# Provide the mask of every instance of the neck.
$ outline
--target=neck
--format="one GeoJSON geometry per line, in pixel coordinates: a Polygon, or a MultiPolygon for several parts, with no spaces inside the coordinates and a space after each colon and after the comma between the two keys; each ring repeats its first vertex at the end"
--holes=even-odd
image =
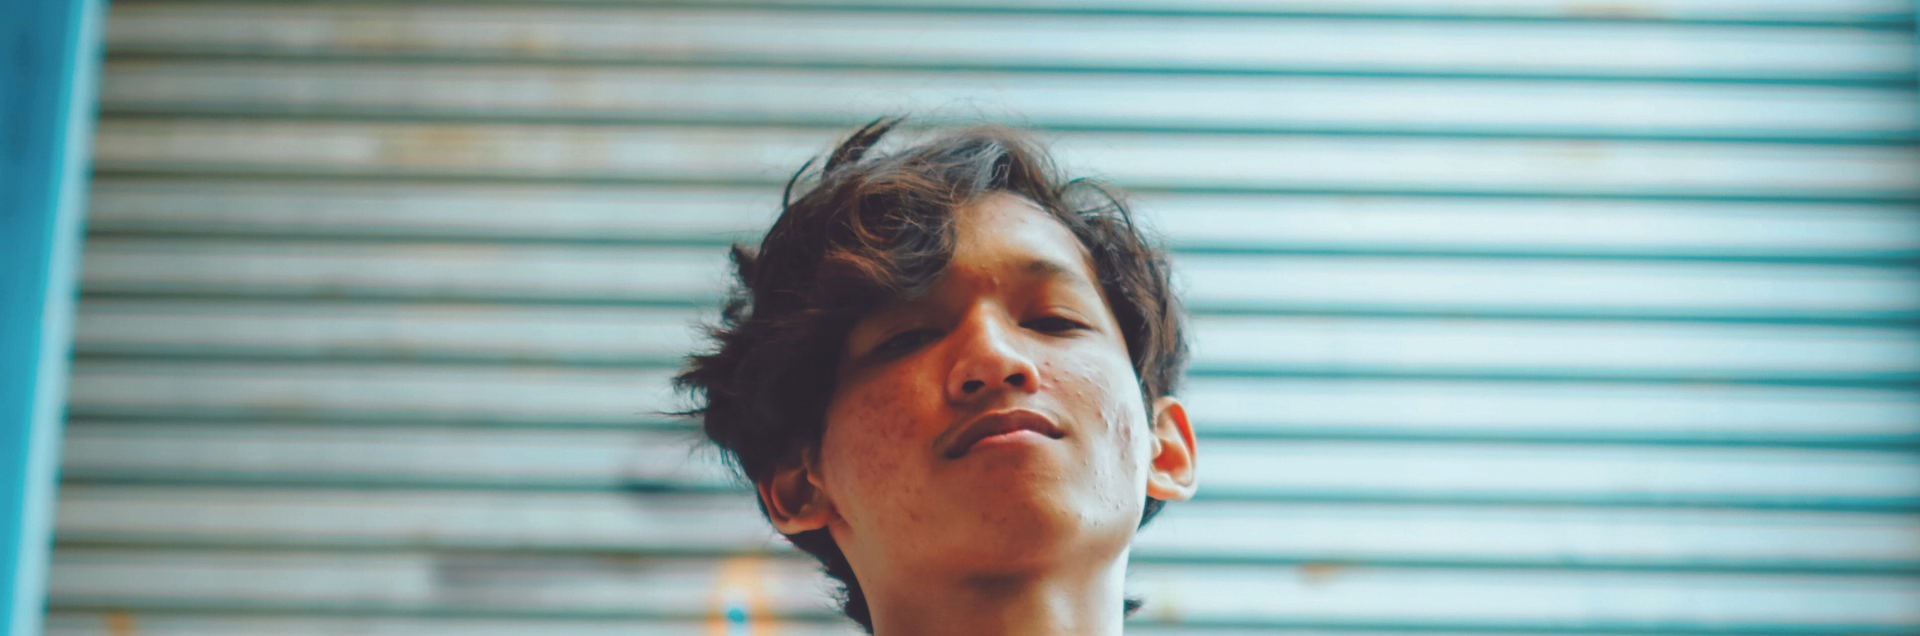
{"type": "Polygon", "coordinates": [[[877,636],[1120,636],[1122,629],[1126,551],[1122,551],[1117,558],[1082,568],[1011,574],[912,577],[892,585],[865,587],[877,636]]]}

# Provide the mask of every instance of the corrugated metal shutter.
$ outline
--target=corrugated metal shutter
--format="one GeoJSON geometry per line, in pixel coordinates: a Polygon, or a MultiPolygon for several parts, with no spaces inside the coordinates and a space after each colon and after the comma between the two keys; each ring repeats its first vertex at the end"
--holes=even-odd
{"type": "Polygon", "coordinates": [[[822,603],[822,579],[784,550],[679,423],[650,414],[673,404],[663,385],[722,283],[722,245],[768,222],[782,177],[860,120],[905,109],[1006,119],[1047,129],[1070,164],[1126,184],[1175,244],[1200,340],[1187,396],[1202,434],[1203,498],[1175,507],[1141,538],[1131,584],[1150,601],[1133,632],[1870,634],[1920,631],[1920,133],[1913,4],[1892,0],[1360,1],[965,0],[664,3],[579,0],[336,2],[116,2],[111,23],[52,589],[51,631],[63,634],[719,634],[732,607],[791,633],[847,633],[822,603]]]}

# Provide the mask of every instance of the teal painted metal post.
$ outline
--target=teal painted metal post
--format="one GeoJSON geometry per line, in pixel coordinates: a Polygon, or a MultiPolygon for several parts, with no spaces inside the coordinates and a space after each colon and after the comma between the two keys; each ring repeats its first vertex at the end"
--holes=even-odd
{"type": "Polygon", "coordinates": [[[72,319],[99,69],[103,4],[100,0],[0,0],[0,109],[0,560],[5,602],[0,613],[7,635],[39,634],[43,624],[54,499],[72,336],[72,319]]]}

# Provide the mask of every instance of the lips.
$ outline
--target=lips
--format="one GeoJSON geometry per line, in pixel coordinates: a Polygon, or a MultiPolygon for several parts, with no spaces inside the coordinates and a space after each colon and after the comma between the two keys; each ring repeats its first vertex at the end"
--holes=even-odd
{"type": "Polygon", "coordinates": [[[963,456],[982,440],[999,435],[1020,431],[1032,431],[1056,440],[1065,436],[1065,431],[1061,429],[1048,417],[1032,410],[1015,409],[984,414],[966,425],[946,448],[943,455],[949,459],[956,459],[963,456]]]}

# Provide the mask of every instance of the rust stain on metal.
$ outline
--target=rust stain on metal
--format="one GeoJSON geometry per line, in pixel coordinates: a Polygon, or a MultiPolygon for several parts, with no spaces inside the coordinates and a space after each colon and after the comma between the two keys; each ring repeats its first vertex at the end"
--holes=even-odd
{"type": "Polygon", "coordinates": [[[331,38],[341,46],[349,49],[370,50],[393,50],[426,45],[425,38],[406,22],[377,14],[350,12],[332,19],[331,38]]]}
{"type": "Polygon", "coordinates": [[[484,162],[487,148],[484,136],[474,129],[458,126],[423,126],[405,128],[383,137],[380,149],[380,163],[388,165],[447,167],[454,166],[468,166],[484,162]]]}
{"type": "Polygon", "coordinates": [[[1150,609],[1152,618],[1155,622],[1166,625],[1177,625],[1182,621],[1184,614],[1182,601],[1179,594],[1179,587],[1169,582],[1164,582],[1156,590],[1152,596],[1146,599],[1148,606],[1144,609],[1150,609]]]}
{"type": "Polygon", "coordinates": [[[1305,582],[1310,585],[1324,585],[1330,583],[1352,567],[1348,564],[1333,562],[1312,562],[1300,564],[1299,569],[1300,573],[1305,582]]]}
{"type": "Polygon", "coordinates": [[[124,612],[109,612],[104,617],[107,636],[135,636],[139,633],[138,626],[134,616],[130,613],[124,612]]]}

